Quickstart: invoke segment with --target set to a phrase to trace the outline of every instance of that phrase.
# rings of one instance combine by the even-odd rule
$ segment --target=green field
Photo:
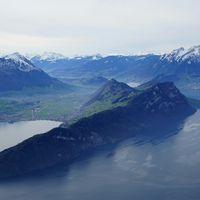
[[[20,91],[8,92],[0,94],[0,121],[10,121],[33,120],[37,120],[41,119],[46,120],[50,120],[67,121],[73,117],[80,108],[87,100],[90,96],[95,90],[97,88],[79,87],[74,87],[73,90],[63,90],[49,89],[45,88],[43,89],[39,88],[39,89],[35,88],[27,90],[27,89]]]

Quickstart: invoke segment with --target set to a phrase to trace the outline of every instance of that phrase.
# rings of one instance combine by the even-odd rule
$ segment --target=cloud
[[[189,46],[199,44],[200,24],[198,21],[200,2],[196,0],[119,0],[68,0],[0,0],[1,5],[0,22],[0,45],[2,51],[10,51],[15,50],[23,52],[32,52],[55,51],[70,55],[77,54],[85,54],[100,53],[104,54],[121,53],[125,54],[150,51],[157,52],[164,51],[181,46]]]

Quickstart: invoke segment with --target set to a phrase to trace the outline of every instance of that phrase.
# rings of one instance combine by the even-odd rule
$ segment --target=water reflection
[[[27,200],[40,200],[48,198],[50,200],[74,200],[78,199],[85,200],[108,200],[112,199],[119,200],[125,199],[149,200],[162,199],[166,200],[170,199],[177,200],[196,200],[200,199],[200,175],[199,171],[200,163],[200,111],[199,111],[185,121],[183,128],[177,128],[178,134],[171,132],[163,138],[158,134],[154,134],[154,140],[148,138],[149,134],[124,141],[116,146],[112,146],[102,148],[92,153],[91,156],[84,157],[70,165],[63,166],[58,169],[51,170],[38,176],[31,177],[22,179],[0,184],[0,190],[1,198],[7,200]]]

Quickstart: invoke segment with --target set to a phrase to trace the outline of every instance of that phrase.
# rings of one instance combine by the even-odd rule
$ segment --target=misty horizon
[[[135,0],[115,1],[111,0],[107,1],[91,0],[82,1],[78,0],[73,1],[53,0],[48,1],[46,0],[41,1],[19,0],[12,2],[1,0],[2,10],[0,14],[0,53],[14,52],[29,53],[41,53],[46,51],[53,52],[59,52],[65,55],[71,56],[76,55],[83,55],[100,54],[104,55],[117,54],[127,55],[128,54],[143,54],[152,53],[159,54],[163,52],[167,52],[182,46],[188,48],[199,43],[199,39],[200,27],[198,21],[200,2],[194,0],[190,1],[186,0],[172,0],[165,2],[157,0]]]

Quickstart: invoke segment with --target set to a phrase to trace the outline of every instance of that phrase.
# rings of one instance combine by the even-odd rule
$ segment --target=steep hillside
[[[35,67],[32,63],[23,56],[17,53],[13,53],[15,54],[8,55],[1,58],[0,59],[0,91],[16,90],[20,90],[24,88],[33,87],[63,87],[64,85],[63,83],[56,79],[51,77],[39,68]]]
[[[45,134],[37,135],[19,144],[0,153],[0,177],[3,178],[20,175],[47,168],[63,162],[71,161],[79,156],[87,150],[102,145],[115,142],[138,135],[146,134],[149,136],[149,140],[157,135],[157,134],[162,135],[168,134],[180,127],[181,122],[188,116],[195,112],[195,109],[188,104],[187,100],[171,82],[167,82],[165,83],[160,83],[148,89],[137,95],[124,107],[118,107],[113,109],[98,113],[88,118],[81,119],[81,120],[67,128],[56,128]]]
[[[114,107],[123,106],[127,105],[127,104],[136,93],[137,95],[137,90],[134,89],[125,84],[126,83],[116,81],[115,79],[112,79],[109,81],[104,85],[92,96],[88,102],[86,102],[82,108],[82,110],[83,116],[87,116],[91,115],[95,113],[114,108]]]

